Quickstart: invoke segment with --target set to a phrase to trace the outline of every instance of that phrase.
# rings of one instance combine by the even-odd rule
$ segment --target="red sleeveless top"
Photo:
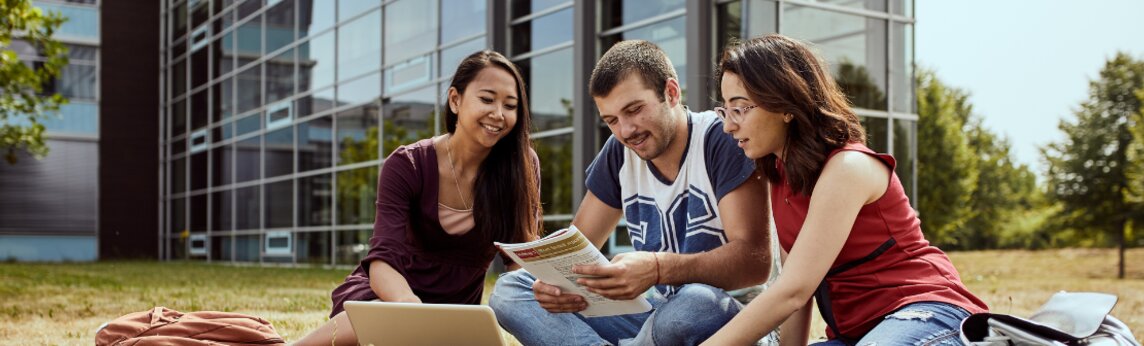
[[[908,304],[925,301],[947,303],[958,306],[972,313],[986,312],[988,308],[985,303],[970,293],[961,281],[958,273],[945,253],[933,246],[924,238],[916,212],[911,206],[898,177],[894,172],[896,162],[891,155],[876,153],[862,144],[852,143],[829,153],[827,161],[841,151],[857,151],[876,157],[890,168],[891,177],[887,190],[879,199],[861,208],[848,237],[816,295],[823,317],[830,326],[827,331],[829,338],[859,339],[879,323],[884,316]],[[807,217],[810,197],[793,191],[787,183],[782,162],[776,161],[781,183],[771,185],[772,206],[780,244],[785,251],[790,251]]]

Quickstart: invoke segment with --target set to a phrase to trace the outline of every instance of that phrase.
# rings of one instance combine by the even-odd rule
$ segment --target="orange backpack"
[[[171,345],[285,345],[284,341],[269,322],[259,317],[235,313],[207,311],[183,313],[163,307],[156,307],[150,311],[136,312],[122,316],[108,323],[96,333],[96,346]]]

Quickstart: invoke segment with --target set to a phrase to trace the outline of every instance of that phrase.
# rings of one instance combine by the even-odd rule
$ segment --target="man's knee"
[[[523,270],[517,270],[502,274],[497,280],[489,299],[489,305],[494,311],[498,311],[507,308],[515,301],[519,300],[523,297],[534,297],[531,290],[535,279],[532,275]]]
[[[687,334],[705,334],[709,335],[720,328],[739,312],[741,305],[732,297],[723,290],[704,284],[689,284],[681,287],[657,312],[654,321],[656,331],[675,331]]]

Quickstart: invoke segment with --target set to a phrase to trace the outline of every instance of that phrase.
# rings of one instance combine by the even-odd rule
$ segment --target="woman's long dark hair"
[[[733,73],[739,76],[750,97],[769,112],[793,115],[786,136],[784,167],[785,177],[792,190],[807,196],[811,195],[829,152],[850,143],[865,143],[865,132],[846,97],[827,70],[826,64],[802,43],[782,35],[772,34],[729,44],[725,49],[715,75],[721,80],[723,73]],[[771,154],[756,160],[757,167],[770,182],[777,184],[781,182],[776,165],[777,155]]]
[[[532,151],[530,138],[531,118],[524,82],[516,66],[500,53],[484,50],[470,55],[462,61],[454,75],[450,86],[463,95],[466,88],[484,68],[499,68],[511,74],[515,80],[518,93],[517,121],[507,136],[499,140],[481,165],[475,181],[473,212],[475,224],[474,230],[490,236],[492,240],[503,242],[522,242],[536,239],[540,231],[540,221],[539,170]],[[455,133],[458,117],[450,107],[445,107],[446,130],[451,134]]]

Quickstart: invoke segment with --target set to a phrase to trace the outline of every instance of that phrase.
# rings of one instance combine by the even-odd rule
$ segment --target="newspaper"
[[[548,284],[559,287],[563,292],[583,296],[589,306],[579,314],[587,317],[610,316],[645,312],[650,310],[651,306],[643,296],[630,300],[613,300],[591,292],[584,287],[576,283],[576,279],[585,276],[571,272],[574,265],[605,265],[610,263],[604,255],[573,225],[568,228],[557,231],[541,239],[526,243],[511,244],[495,243],[498,248],[531,274]]]

